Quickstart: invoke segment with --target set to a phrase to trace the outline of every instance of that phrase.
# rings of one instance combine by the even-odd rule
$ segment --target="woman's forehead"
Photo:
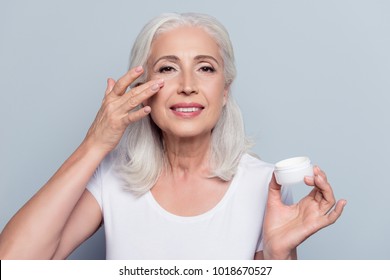
[[[164,32],[158,35],[152,42],[151,49],[150,59],[157,59],[161,56],[165,56],[174,55],[179,57],[182,55],[189,55],[190,53],[194,56],[205,55],[212,56],[219,60],[220,60],[220,49],[215,39],[206,31],[202,27],[182,26]]]

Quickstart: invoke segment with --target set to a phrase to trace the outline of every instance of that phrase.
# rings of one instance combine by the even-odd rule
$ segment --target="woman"
[[[107,258],[112,259],[295,259],[297,246],[315,232],[336,221],[347,201],[341,199],[333,209],[335,199],[324,172],[315,166],[314,177],[306,177],[304,181],[314,189],[297,204],[292,204],[291,195],[277,184],[273,176],[273,166],[249,155],[240,112],[230,93],[230,87],[235,77],[233,50],[226,29],[212,17],[198,14],[167,14],[156,18],[147,24],[136,39],[131,55],[130,70],[117,81],[108,79],[104,100],[96,118],[80,146],[31,200],[27,202],[5,227],[0,238],[0,259],[64,259],[79,245],[97,230],[104,220],[106,233]]]

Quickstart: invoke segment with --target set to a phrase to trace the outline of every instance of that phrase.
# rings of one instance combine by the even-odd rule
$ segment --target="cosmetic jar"
[[[304,182],[304,176],[313,176],[313,167],[309,158],[307,157],[294,157],[287,159],[283,160],[276,163],[274,173],[278,184],[286,186],[287,185],[291,185]]]

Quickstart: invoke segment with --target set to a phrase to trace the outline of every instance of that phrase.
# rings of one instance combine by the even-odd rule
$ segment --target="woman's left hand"
[[[313,188],[311,192],[297,203],[292,205],[285,205],[281,199],[281,186],[277,184],[274,175],[270,183],[266,213],[263,227],[264,259],[287,259],[292,258],[291,254],[297,246],[310,236],[321,229],[335,222],[340,217],[347,200],[339,200],[334,207],[336,201],[331,187],[327,180],[326,174],[317,166],[314,169],[314,177],[305,177],[305,183]]]

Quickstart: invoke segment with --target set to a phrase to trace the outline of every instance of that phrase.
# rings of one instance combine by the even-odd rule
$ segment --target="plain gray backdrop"
[[[117,0],[101,1],[1,0],[0,5],[0,194],[0,230],[12,216],[52,175],[83,139],[100,105],[108,77],[119,78],[127,69],[129,53],[133,40],[144,24],[153,17],[163,12],[203,12],[217,17],[229,30],[235,50],[238,75],[232,91],[242,108],[247,132],[257,143],[253,150],[266,161],[273,162],[296,155],[307,155],[327,173],[337,198],[346,198],[348,202],[342,217],[333,225],[319,232],[304,242],[298,249],[300,259],[389,259],[390,209],[389,156],[390,130],[390,1],[334,1],[229,1],[225,0],[171,1],[121,1]],[[71,259],[105,259],[104,232],[100,231],[72,254]],[[296,201],[309,192],[309,188],[303,185],[293,187]]]

